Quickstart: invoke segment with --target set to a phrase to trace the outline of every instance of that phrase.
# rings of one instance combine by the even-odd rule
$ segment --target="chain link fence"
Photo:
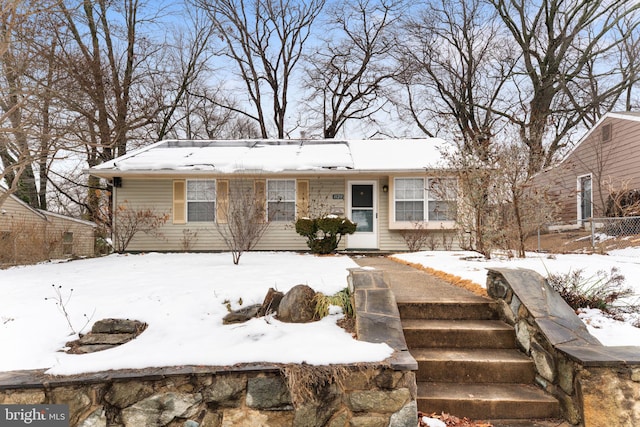
[[[597,240],[603,240],[603,238],[635,235],[640,234],[640,216],[635,216],[631,217],[620,217],[598,218],[593,218],[590,220],[591,238],[592,247],[594,246]]]
[[[541,235],[556,232],[573,232],[577,240],[585,240],[589,239],[591,246],[595,248],[598,243],[609,239],[635,235],[640,235],[640,216],[633,216],[629,217],[621,217],[591,218],[573,223],[553,224],[549,224],[543,227],[538,230],[538,252],[544,252],[541,243]]]

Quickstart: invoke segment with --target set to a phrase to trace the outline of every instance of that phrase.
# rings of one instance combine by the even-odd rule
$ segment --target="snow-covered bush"
[[[343,235],[352,234],[356,231],[357,224],[346,218],[334,215],[329,215],[313,219],[309,218],[300,218],[295,223],[295,229],[297,233],[303,236],[307,239],[307,245],[312,252],[318,254],[329,254],[336,250],[340,242]]]

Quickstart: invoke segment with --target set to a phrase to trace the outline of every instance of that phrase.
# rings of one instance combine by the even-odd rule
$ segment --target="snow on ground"
[[[65,375],[114,369],[156,367],[179,365],[230,365],[247,362],[306,363],[317,365],[384,360],[393,352],[387,345],[360,342],[335,324],[341,314],[331,315],[320,321],[306,324],[285,324],[271,317],[254,319],[244,324],[222,325],[222,319],[227,313],[227,301],[234,309],[263,301],[269,287],[285,292],[297,284],[307,284],[317,291],[332,295],[347,286],[347,269],[358,266],[347,256],[321,257],[291,253],[271,253],[255,252],[243,254],[239,265],[232,265],[231,254],[163,254],[119,255],[61,263],[50,263],[0,270],[0,371],[27,369],[48,369],[48,373]],[[93,322],[106,318],[129,318],[147,322],[149,327],[134,340],[119,347],[91,354],[75,355],[60,352],[67,342],[76,339],[54,300],[56,294],[52,284],[59,289],[74,329],[79,330],[91,319],[84,332],[88,332]]]
[[[227,302],[234,309],[256,303],[261,303],[269,287],[285,292],[297,284],[306,284],[325,294],[333,294],[346,286],[347,269],[358,266],[347,256],[321,257],[291,253],[244,253],[239,266],[232,265],[230,254],[163,254],[119,255],[69,262],[51,263],[0,270],[0,371],[24,369],[48,369],[48,373],[65,375],[114,369],[156,367],[179,365],[227,365],[254,362],[327,364],[378,361],[385,359],[393,352],[387,345],[358,342],[336,325],[339,313],[310,324],[285,324],[272,317],[254,319],[244,324],[222,325],[222,317],[227,314]],[[563,273],[583,268],[587,277],[601,270],[609,271],[615,265],[626,278],[626,284],[640,293],[640,247],[611,252],[607,255],[551,255],[530,253],[526,259],[482,259],[474,252],[423,252],[395,255],[400,259],[425,265],[485,285],[487,267],[521,267],[533,269],[546,276],[548,272]],[[73,328],[79,331],[91,319],[84,329],[86,333],[95,321],[106,318],[130,318],[146,322],[150,325],[138,338],[117,348],[86,355],[71,355],[58,351],[75,338],[53,298],[57,295],[52,285],[59,288]],[[586,310],[581,316],[592,334],[606,345],[640,345],[640,329],[604,316],[597,310]]]
[[[628,299],[627,303],[636,304],[640,303],[640,247],[635,247],[611,251],[606,255],[527,253],[526,259],[500,258],[486,260],[476,252],[455,251],[451,252],[439,251],[410,253],[394,255],[399,259],[449,273],[474,282],[484,287],[486,286],[486,269],[498,267],[503,268],[525,268],[534,270],[545,277],[550,273],[567,273],[582,269],[584,278],[594,277],[598,271],[610,272],[612,267],[616,267],[625,278],[624,286],[635,290],[636,296]],[[588,309],[579,314],[590,332],[606,346],[640,346],[640,329],[630,325],[636,318],[630,317],[625,321],[619,321],[603,315],[600,310]]]

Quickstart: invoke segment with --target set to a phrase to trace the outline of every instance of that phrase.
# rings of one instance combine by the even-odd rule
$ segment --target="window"
[[[295,221],[296,192],[295,189],[296,185],[295,180],[267,180],[267,216],[270,221]]]
[[[454,221],[456,218],[455,210],[456,206],[456,181],[450,178],[446,179],[437,178],[428,180],[429,184],[428,193],[429,197],[428,208],[428,220],[433,221]]]
[[[73,254],[73,232],[65,232],[63,233],[62,242],[62,247],[63,255],[69,255]]]
[[[602,126],[601,141],[603,142],[607,142],[611,140],[612,134],[612,124],[610,123]]]
[[[425,178],[396,178],[394,186],[394,197],[395,221],[415,222],[418,221],[451,221],[455,220],[456,193],[456,183],[455,179],[434,178],[428,179],[425,187]]]
[[[395,181],[395,203],[396,221],[422,221],[425,219],[424,214],[424,198],[425,192],[424,183],[424,179],[420,178],[397,178]]]
[[[216,184],[215,180],[189,180],[187,183],[187,195],[186,199],[187,209],[187,222],[211,222],[215,221],[216,203]]]
[[[584,220],[588,219],[592,217],[592,179],[591,175],[587,175],[578,178],[578,208],[579,220]]]

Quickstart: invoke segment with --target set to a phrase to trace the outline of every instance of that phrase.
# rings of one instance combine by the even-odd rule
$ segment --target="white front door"
[[[378,249],[377,235],[378,231],[377,216],[377,181],[350,181],[348,184],[348,215],[349,219],[357,224],[356,232],[354,234],[347,236],[347,247],[350,249]]]

